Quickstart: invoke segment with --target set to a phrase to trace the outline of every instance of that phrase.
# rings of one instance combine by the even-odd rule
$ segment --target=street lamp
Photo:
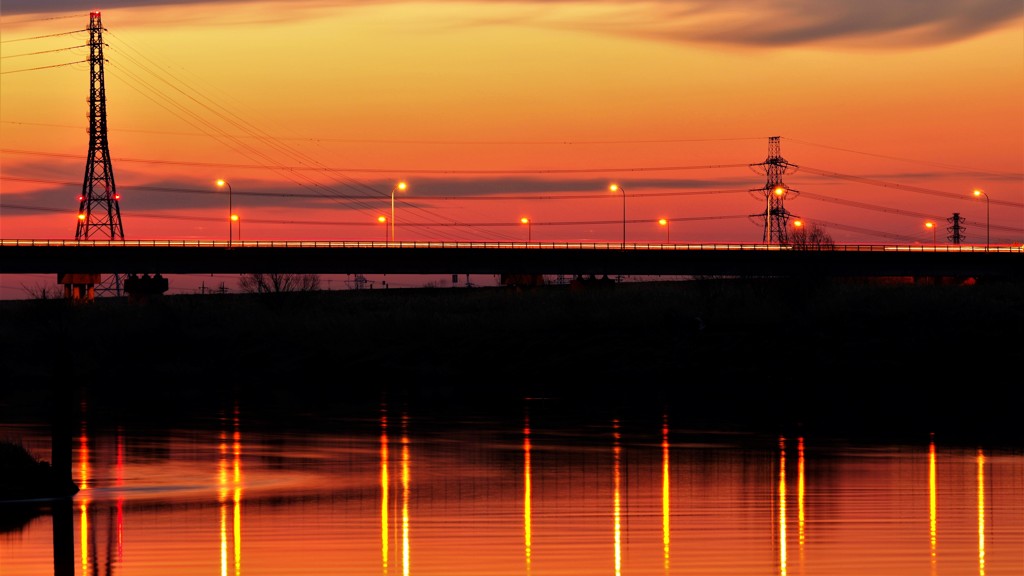
[[[527,217],[523,217],[519,220],[522,224],[526,224],[528,229],[528,243],[532,241],[532,221]]]
[[[972,194],[976,197],[984,197],[986,204],[986,251],[990,250],[989,249],[990,243],[990,217],[989,196],[983,191],[979,189],[975,189]]]
[[[377,221],[385,225],[385,239],[386,247],[389,243],[389,234],[388,221],[387,217],[382,215],[377,218]]]
[[[670,225],[669,220],[665,218],[662,218],[658,220],[659,225],[666,227],[666,243],[670,243]]]
[[[395,221],[395,195],[396,191],[404,191],[408,188],[406,182],[401,181],[391,190],[391,218],[390,222],[391,236],[391,241],[394,241],[395,237],[394,231]]]
[[[932,221],[931,223],[930,221],[925,223],[925,227],[932,230],[933,234],[933,245],[937,245],[936,234],[936,226]]]
[[[614,183],[609,186],[611,192],[621,191],[622,197],[622,249],[625,249],[626,237],[626,196],[624,188],[617,184]]]
[[[232,235],[233,227],[231,218],[233,214],[232,199],[232,189],[230,183],[223,179],[219,179],[215,182],[217,186],[222,188],[226,186],[228,188],[229,204],[229,241],[228,246],[230,247],[232,243]]]

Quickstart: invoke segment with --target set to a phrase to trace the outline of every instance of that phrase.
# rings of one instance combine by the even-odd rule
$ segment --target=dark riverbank
[[[870,285],[857,283],[711,279],[663,284],[623,284],[578,292],[559,285],[519,291],[509,288],[377,290],[256,295],[171,296],[142,305],[111,298],[80,306],[56,300],[0,301],[3,321],[0,348],[7,383],[0,394],[0,414],[6,421],[49,410],[51,393],[88,403],[91,413],[150,422],[177,420],[237,401],[249,411],[283,419],[337,413],[386,400],[441,414],[470,410],[521,412],[523,397],[542,397],[568,419],[596,414],[670,410],[679,425],[890,438],[934,433],[958,440],[1024,444],[1019,427],[1021,343],[1024,339],[1024,291],[1020,284],[934,285]]]

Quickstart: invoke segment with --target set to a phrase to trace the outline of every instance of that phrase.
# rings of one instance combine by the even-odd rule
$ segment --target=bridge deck
[[[489,274],[708,275],[927,276],[1020,278],[1024,273],[1024,246],[930,245],[839,245],[822,249],[760,244],[515,243],[414,242],[270,241],[175,241],[162,240],[122,241],[0,240],[0,273],[142,273],[181,274],[204,273],[444,274],[450,273]]]

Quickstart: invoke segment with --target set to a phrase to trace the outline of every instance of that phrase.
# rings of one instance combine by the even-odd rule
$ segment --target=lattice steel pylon
[[[75,237],[76,240],[102,239],[123,240],[124,236],[119,205],[119,196],[116,190],[108,143],[104,72],[103,45],[101,15],[99,11],[92,11],[89,24],[90,106],[89,150],[86,164]],[[121,276],[116,274],[96,287],[97,292],[113,292],[120,294]]]
[[[790,163],[781,156],[780,137],[774,136],[769,138],[769,155],[763,163],[749,165],[754,171],[766,175],[766,184],[761,188],[751,189],[750,193],[762,196],[766,211],[750,216],[754,218],[763,218],[764,224],[763,241],[768,244],[776,243],[782,245],[788,244],[788,222],[791,215],[784,206],[785,197],[796,197],[800,192],[785,185],[782,178],[786,174],[792,169],[794,173],[798,166]]]

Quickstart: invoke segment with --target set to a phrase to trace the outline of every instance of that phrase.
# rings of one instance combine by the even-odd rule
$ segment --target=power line
[[[817,175],[881,187],[898,189],[900,190],[949,198],[963,200],[969,197],[965,194],[961,194],[932,189],[889,182],[863,177],[843,174],[809,167],[805,165],[801,165],[801,169]],[[1024,203],[1001,200],[991,200],[991,203],[1012,207],[1024,207]]]
[[[246,218],[246,224],[296,224],[316,226],[333,226],[380,227],[377,221],[278,219]],[[475,228],[485,228],[522,227],[521,222],[486,222],[406,223],[404,227],[427,228],[437,227],[446,228],[460,227]],[[224,218],[200,216],[185,216],[170,214],[155,214],[142,211],[133,213],[133,218],[163,220],[209,222],[222,222]],[[587,226],[621,224],[622,219],[613,220],[565,221],[531,221],[532,226]],[[746,218],[746,215],[713,215],[670,218],[671,222],[691,222]],[[30,206],[15,204],[3,204],[4,208],[38,212],[67,213],[66,209]],[[626,220],[627,224],[655,223],[657,219],[648,218]]]
[[[978,174],[994,176],[1022,176],[1018,173],[998,172],[980,170],[973,168],[931,161],[904,158],[888,155],[858,151],[840,147],[810,142],[792,138],[784,138],[787,140],[813,146],[867,156],[906,162],[952,169],[961,170]]]
[[[88,47],[88,45],[78,45],[69,47],[47,50],[28,53],[11,55],[5,56],[0,57],[0,59],[5,59],[14,58],[60,52],[82,48]]]
[[[1,44],[41,39],[76,34],[89,31],[86,29],[81,29],[65,32],[31,37],[11,39],[0,41]],[[26,22],[56,19],[58,18],[49,18],[45,19],[25,21]],[[19,24],[23,22],[18,22],[15,24]]]
[[[78,64],[84,63],[88,63],[88,60],[81,60],[77,61],[60,64],[49,65],[30,68],[6,71],[0,72],[0,74],[9,74],[40,70],[63,67]]]

